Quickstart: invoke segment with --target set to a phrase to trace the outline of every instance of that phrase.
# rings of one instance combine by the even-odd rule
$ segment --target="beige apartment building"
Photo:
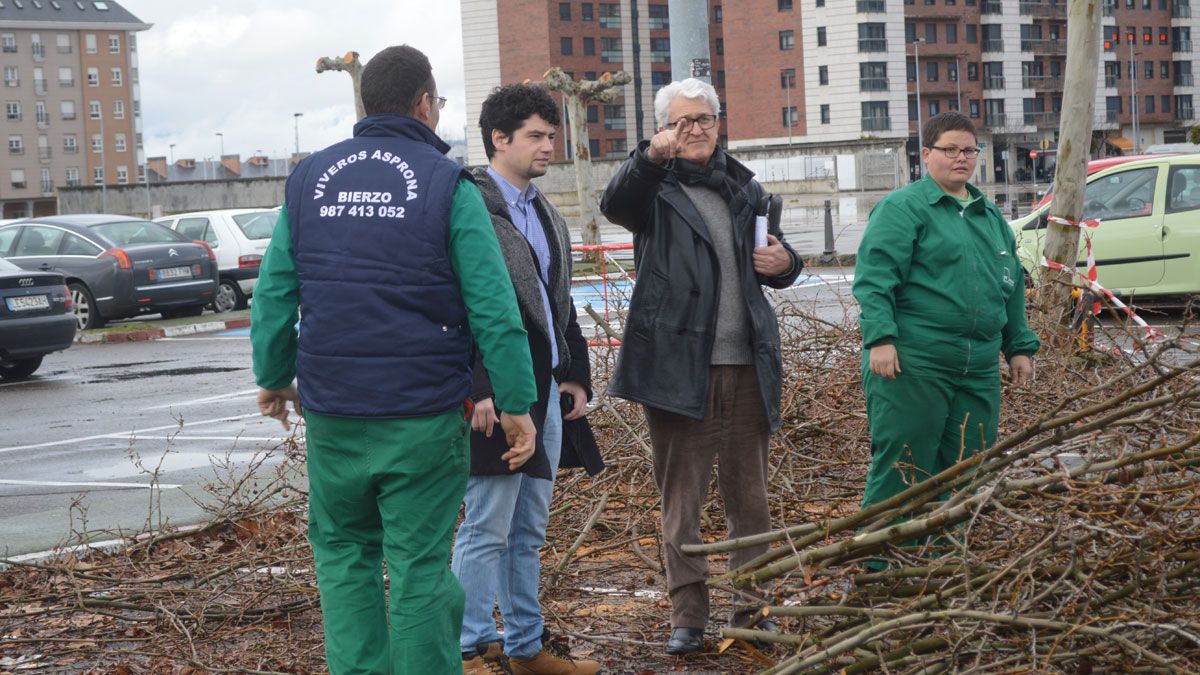
[[[0,104],[4,106],[3,131],[6,146],[0,150],[0,203],[3,219],[52,214],[56,211],[55,189],[62,186],[125,184],[141,180],[143,149],[135,33],[151,28],[113,0],[0,0]]]

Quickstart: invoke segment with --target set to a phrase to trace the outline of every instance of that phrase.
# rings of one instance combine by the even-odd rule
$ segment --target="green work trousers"
[[[898,494],[912,485],[938,473],[994,443],[997,432],[1000,402],[999,370],[983,375],[951,375],[923,372],[919,374],[900,373],[893,381],[870,373],[864,363],[863,380],[871,439],[872,461],[867,477],[863,508]]]
[[[462,623],[464,594],[449,565],[453,532],[469,475],[467,424],[461,410],[436,416],[410,419],[352,419],[306,413],[309,482],[309,536],[314,553],[324,626],[328,667],[332,674],[412,674],[451,675],[462,670],[458,639]],[[386,601],[381,560],[386,560],[389,582]]]

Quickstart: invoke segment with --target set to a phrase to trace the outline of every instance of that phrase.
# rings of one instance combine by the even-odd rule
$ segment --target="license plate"
[[[187,278],[192,278],[192,271],[190,267],[186,266],[162,268],[157,270],[156,275],[159,280],[169,280]]]
[[[31,296],[9,297],[5,299],[7,307],[10,311],[25,311],[43,309],[47,309],[51,306],[47,295],[29,295]]]

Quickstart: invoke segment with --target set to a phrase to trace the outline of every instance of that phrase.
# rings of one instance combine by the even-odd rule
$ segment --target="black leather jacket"
[[[719,292],[718,259],[703,218],[681,187],[669,165],[658,165],[644,157],[648,141],[643,141],[609,183],[600,206],[607,219],[633,232],[638,280],[632,295],[621,350],[609,390],[613,395],[699,420],[704,417]],[[755,365],[762,399],[772,432],[779,430],[782,368],[777,318],[760,285],[783,289],[793,284],[803,265],[796,251],[784,243],[794,262],[791,271],[777,277],[765,277],[753,271],[754,218],[765,192],[746,167],[727,156],[727,173],[740,187],[730,205],[743,294],[749,310]],[[776,228],[770,232],[783,242],[783,233]]]

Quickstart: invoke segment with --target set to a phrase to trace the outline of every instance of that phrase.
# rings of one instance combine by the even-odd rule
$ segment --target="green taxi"
[[[1088,176],[1082,218],[1101,220],[1099,227],[1091,230],[1099,283],[1106,288],[1136,297],[1200,295],[1200,153],[1154,157],[1117,165]],[[1024,217],[1010,222],[1017,239],[1018,253],[1027,272],[1036,277],[1041,267],[1050,203]],[[1081,237],[1077,265],[1081,272],[1086,271],[1086,248]]]

